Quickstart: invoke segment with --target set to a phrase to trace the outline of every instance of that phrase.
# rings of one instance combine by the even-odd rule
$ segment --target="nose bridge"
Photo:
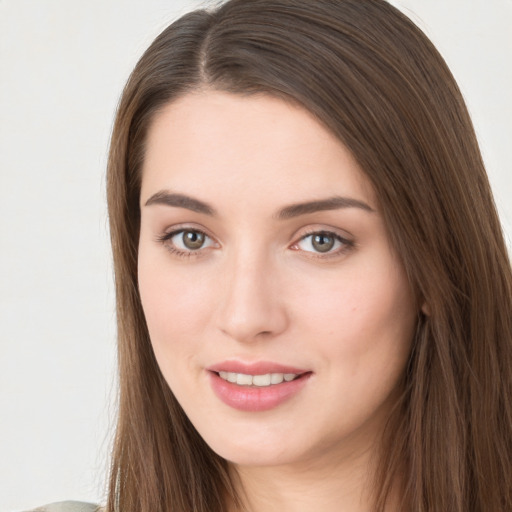
[[[251,244],[235,248],[226,261],[219,307],[219,328],[226,334],[236,340],[242,342],[252,341],[258,339],[263,335],[267,337],[277,335],[286,328],[287,320],[284,304],[280,293],[277,264],[267,250],[255,247]]]

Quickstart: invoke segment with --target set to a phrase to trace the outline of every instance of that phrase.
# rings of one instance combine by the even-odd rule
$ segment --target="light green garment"
[[[46,505],[26,512],[102,512],[102,508],[97,505],[90,503],[74,501],[65,501],[63,502],[55,503]]]

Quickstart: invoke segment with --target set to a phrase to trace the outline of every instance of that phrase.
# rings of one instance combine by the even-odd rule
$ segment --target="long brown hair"
[[[230,0],[211,11],[201,10],[187,14],[163,31],[140,59],[124,90],[113,131],[108,170],[108,198],[116,280],[120,379],[119,413],[107,508],[108,512],[225,512],[227,498],[238,502],[226,463],[207,446],[187,418],[163,379],[153,354],[139,298],[137,281],[140,175],[147,129],[157,110],[178,97],[201,87],[239,94],[265,93],[298,103],[315,115],[352,153],[375,188],[391,238],[426,314],[420,315],[409,364],[403,377],[403,393],[389,420],[375,481],[375,510],[382,510],[394,482],[401,481],[403,511],[497,512],[512,511],[512,282],[510,263],[472,124],[459,90],[447,66],[426,36],[406,17],[383,0]]]

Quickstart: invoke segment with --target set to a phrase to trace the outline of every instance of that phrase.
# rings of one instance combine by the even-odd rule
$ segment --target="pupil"
[[[327,252],[333,248],[335,241],[333,237],[326,235],[322,234],[318,234],[313,237],[312,244],[315,249],[320,252]]]
[[[201,248],[204,243],[204,236],[202,233],[189,231],[184,233],[183,238],[183,242],[186,247],[192,250]]]

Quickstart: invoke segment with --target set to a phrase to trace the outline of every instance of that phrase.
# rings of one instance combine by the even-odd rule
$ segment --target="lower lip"
[[[259,387],[255,386],[241,386],[227,381],[223,379],[215,372],[209,372],[212,389],[219,399],[227,405],[238,410],[252,412],[266,411],[276,407],[295,396],[305,385],[312,373],[307,373],[292,381],[288,382],[284,381],[279,384]]]

